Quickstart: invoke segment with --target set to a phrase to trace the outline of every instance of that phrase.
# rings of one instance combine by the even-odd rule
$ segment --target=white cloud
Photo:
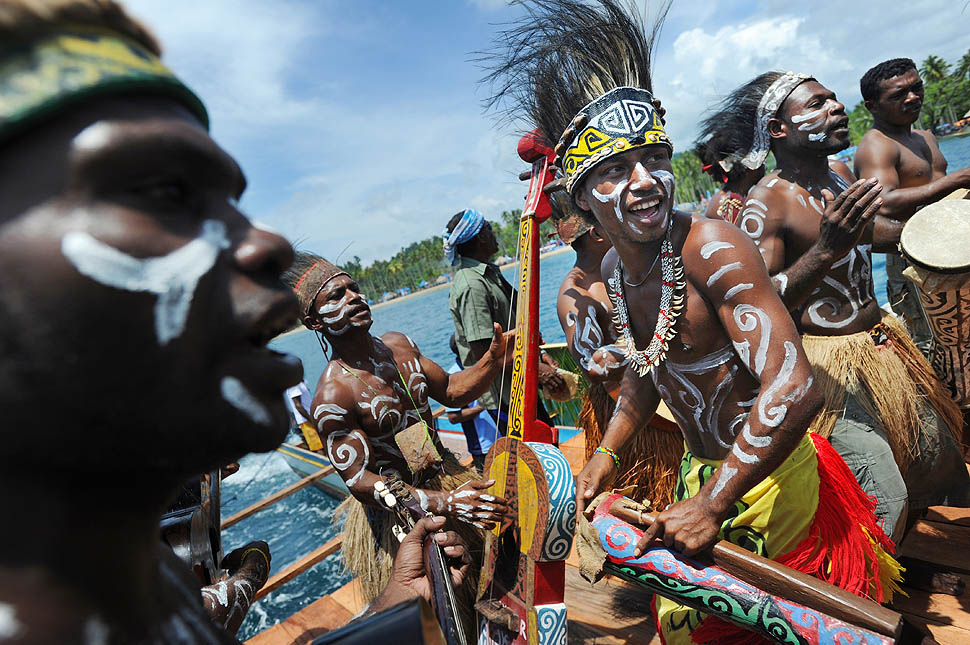
[[[495,13],[505,9],[505,0],[468,0],[464,3],[415,2],[406,11],[394,3],[356,3],[351,0],[194,0],[128,0],[132,10],[160,35],[169,65],[200,93],[211,111],[214,138],[239,160],[251,182],[242,207],[306,246],[334,258],[350,243],[345,256],[359,255],[365,262],[389,256],[401,247],[440,232],[450,215],[470,205],[497,219],[503,209],[520,207],[526,187],[516,175],[527,166],[514,154],[517,137],[482,115],[475,94],[476,71],[467,52],[483,48],[496,30]],[[893,56],[911,56],[918,61],[932,52],[952,60],[966,51],[966,16],[944,1],[905,4],[822,0],[801,7],[775,0],[675,0],[662,35],[655,64],[655,89],[668,111],[668,126],[678,150],[690,146],[701,114],[727,92],[761,72],[773,69],[801,70],[814,74],[851,106],[858,98],[858,78],[870,65]]]
[[[761,73],[772,70],[805,72],[814,75],[825,85],[834,91],[850,110],[860,99],[857,81],[869,67],[890,57],[911,57],[918,63],[931,53],[953,60],[967,51],[966,26],[969,16],[951,2],[939,1],[918,3],[848,2],[841,0],[819,0],[806,6],[767,0],[751,3],[718,4],[717,13],[711,13],[712,2],[676,2],[660,44],[654,68],[655,90],[667,109],[668,128],[678,150],[690,148],[702,114],[727,93]]]

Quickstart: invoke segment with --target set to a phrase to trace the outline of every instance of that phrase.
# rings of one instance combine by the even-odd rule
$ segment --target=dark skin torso
[[[347,427],[361,428],[367,436],[372,450],[371,461],[372,469],[391,471],[410,483],[411,475],[406,463],[393,441],[393,436],[413,424],[423,421],[431,430],[432,439],[439,450],[443,448],[434,425],[428,399],[428,381],[423,371],[413,369],[422,356],[404,334],[390,332],[374,340],[375,351],[373,356],[361,361],[347,361],[339,359],[330,362],[318,381],[311,408],[315,409],[322,404],[336,404],[348,411],[346,418]],[[411,385],[406,391],[403,384]]]
[[[833,164],[827,177],[807,182],[796,173],[785,170],[777,170],[764,178],[751,192],[739,225],[755,241],[776,284],[784,281],[776,277],[811,249],[818,239],[824,206],[832,195],[837,195],[856,180],[844,164]],[[820,335],[844,335],[869,329],[879,321],[881,314],[874,294],[871,273],[871,247],[873,235],[871,225],[862,235],[859,245],[840,261],[835,262],[813,290],[803,305],[792,314],[802,332]],[[758,216],[764,211],[751,203],[754,199],[767,206],[767,218]],[[823,189],[832,194],[825,198]],[[754,235],[760,229],[764,232]]]

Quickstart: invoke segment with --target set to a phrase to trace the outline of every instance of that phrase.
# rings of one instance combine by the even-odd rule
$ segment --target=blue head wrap
[[[469,241],[477,235],[481,230],[485,222],[483,215],[475,209],[466,209],[460,220],[453,230],[449,233],[446,228],[443,234],[444,240],[444,252],[450,264],[454,266],[458,263],[459,259],[457,251],[457,246]]]

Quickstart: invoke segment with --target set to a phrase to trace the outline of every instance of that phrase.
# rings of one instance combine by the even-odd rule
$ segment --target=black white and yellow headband
[[[13,46],[0,53],[0,143],[77,102],[95,97],[122,94],[157,94],[177,100],[184,105],[208,128],[208,115],[202,101],[187,87],[149,50],[135,41],[108,29],[68,26],[26,44]]]
[[[648,90],[632,87],[618,87],[604,94],[582,108],[573,122],[581,130],[573,137],[566,135],[557,148],[557,164],[563,172],[566,191],[572,194],[587,171],[608,157],[635,148],[656,144],[665,144],[672,152],[673,146],[665,131],[659,114],[653,103],[654,97]]]

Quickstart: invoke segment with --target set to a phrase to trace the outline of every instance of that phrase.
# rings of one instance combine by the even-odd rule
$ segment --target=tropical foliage
[[[445,261],[442,238],[437,235],[402,248],[388,260],[376,260],[365,268],[357,256],[340,266],[353,276],[361,286],[363,292],[376,301],[386,292],[407,288],[411,290],[434,283],[440,276],[452,273],[453,268]],[[516,257],[521,210],[503,211],[500,220],[490,222],[498,240],[499,250],[497,256]],[[540,228],[540,239],[543,244],[555,230],[551,222],[544,222]]]

